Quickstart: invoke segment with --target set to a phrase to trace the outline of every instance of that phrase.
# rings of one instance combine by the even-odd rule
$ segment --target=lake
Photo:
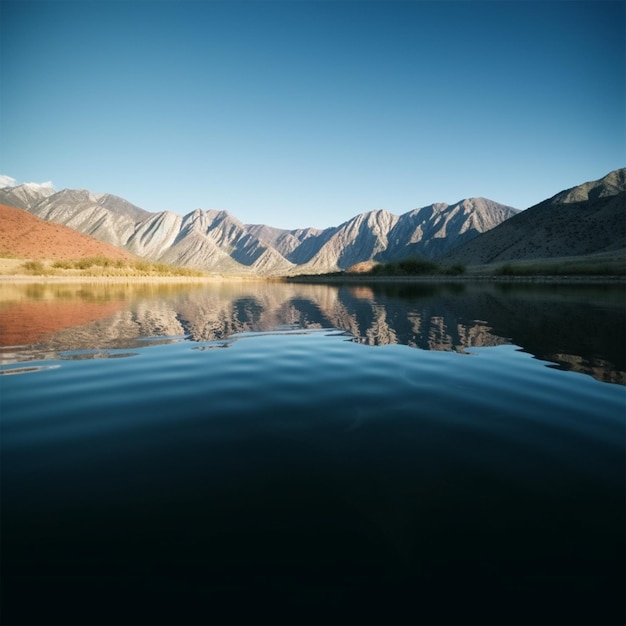
[[[0,284],[0,370],[3,624],[623,624],[625,616],[625,541],[626,303],[624,286],[497,284],[379,284],[333,285],[242,281],[206,284]]]

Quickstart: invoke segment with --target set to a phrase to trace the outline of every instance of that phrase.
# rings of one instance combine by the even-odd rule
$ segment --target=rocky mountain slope
[[[388,262],[414,255],[434,259],[515,215],[517,210],[483,198],[471,198],[452,205],[435,204],[398,216],[383,209],[358,215],[338,226],[325,229],[306,229],[286,230],[264,225],[245,225],[225,211],[194,211],[184,216],[170,212],[150,213],[118,197],[108,194],[97,195],[85,190],[64,190],[57,192],[48,187],[27,184],[0,189],[0,202],[25,209],[45,220],[59,223],[148,259],[228,274],[282,275],[304,273],[322,273],[346,269],[356,263],[372,260]]]
[[[626,248],[626,167],[612,172],[604,177],[561,192],[550,198],[518,214],[442,257],[445,262],[459,262],[469,265],[477,265],[518,260],[580,256],[622,250]]]
[[[492,228],[517,213],[516,209],[482,198],[471,198],[452,205],[435,204],[408,212],[399,216],[384,210],[379,210],[361,214],[337,227],[323,230],[308,229],[285,231],[261,225],[247,226],[248,231],[273,247],[291,262],[298,265],[300,270],[313,273],[345,269],[357,263],[370,260],[391,261],[413,256],[435,259],[445,252]]]
[[[134,257],[125,251],[86,235],[63,225],[47,222],[21,209],[0,204],[0,255],[30,259],[79,259],[92,256],[105,256],[111,259],[130,260]]]

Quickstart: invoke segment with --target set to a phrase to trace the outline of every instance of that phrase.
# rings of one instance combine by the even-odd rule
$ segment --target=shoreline
[[[234,282],[255,282],[263,280],[277,280],[258,277],[236,276],[204,276],[200,277],[194,276],[80,276],[76,275],[70,276],[53,275],[47,276],[19,275],[0,275],[0,284],[19,283],[55,284],[70,283],[115,283],[119,284],[128,283],[177,283],[184,284]]]
[[[361,276],[357,275],[343,276],[307,276],[306,278],[297,276],[287,277],[283,280],[288,282],[324,284],[325,283],[338,284],[401,283],[409,284],[424,283],[428,284],[437,283],[469,283],[473,282],[486,283],[539,283],[562,284],[621,284],[626,285],[626,276],[578,275],[551,275],[517,276],[473,275],[465,275],[457,276]]]
[[[0,274],[0,284],[30,283],[35,284],[89,283],[106,284],[168,283],[181,284],[207,284],[231,282],[270,282],[324,284],[413,284],[492,283],[532,283],[565,284],[597,284],[626,285],[626,276],[576,275],[497,276],[491,275],[433,276],[369,276],[353,275],[331,276],[295,276],[273,277],[225,275],[187,276],[105,276],[57,275],[39,276],[23,274],[7,275]]]

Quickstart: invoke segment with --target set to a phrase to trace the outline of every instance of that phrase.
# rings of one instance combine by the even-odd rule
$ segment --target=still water
[[[3,624],[201,624],[224,623],[443,624],[620,624],[624,622],[625,544],[626,309],[624,287],[532,285],[375,285],[339,286],[243,282],[206,285],[0,285],[0,374]]]

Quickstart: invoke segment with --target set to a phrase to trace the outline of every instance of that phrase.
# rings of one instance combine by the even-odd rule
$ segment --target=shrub
[[[512,276],[516,274],[516,271],[512,264],[508,263],[501,266],[495,270],[494,274],[501,276]]]
[[[444,269],[444,274],[453,276],[460,275],[464,274],[466,272],[466,268],[462,263],[457,263]]]
[[[365,272],[366,276],[368,274],[376,276],[381,276],[388,275],[388,268],[387,264],[382,264],[382,263],[372,267],[372,268],[369,272]]]
[[[35,260],[25,262],[23,266],[26,271],[33,274],[46,274],[46,267],[41,261]]]
[[[91,258],[84,258],[78,260],[74,262],[74,267],[77,269],[87,269],[91,267],[92,267],[93,263]]]
[[[152,262],[141,259],[134,261],[128,261],[124,259],[111,259],[101,255],[74,260],[59,260],[52,263],[52,268],[69,270],[73,269],[82,270],[84,276],[99,276],[140,275],[198,277],[204,276],[204,272],[184,267],[172,266],[164,263]],[[36,274],[47,274],[51,272],[41,261],[28,261],[23,266],[28,272]]]
[[[133,267],[136,271],[143,272],[148,272],[150,269],[151,265],[149,262],[145,261],[135,261],[133,265]]]
[[[72,269],[74,266],[74,262],[66,260],[58,260],[60,261],[55,261],[52,266],[53,268],[60,269]]]
[[[417,258],[408,258],[397,262],[375,265],[369,273],[370,275],[389,276],[409,276],[416,275],[433,274],[437,272],[440,267],[435,263],[428,260]]]
[[[433,273],[438,269],[438,265],[434,262],[423,259],[415,258],[411,258],[400,261],[398,264],[399,270],[403,273],[409,275],[417,275]]]

